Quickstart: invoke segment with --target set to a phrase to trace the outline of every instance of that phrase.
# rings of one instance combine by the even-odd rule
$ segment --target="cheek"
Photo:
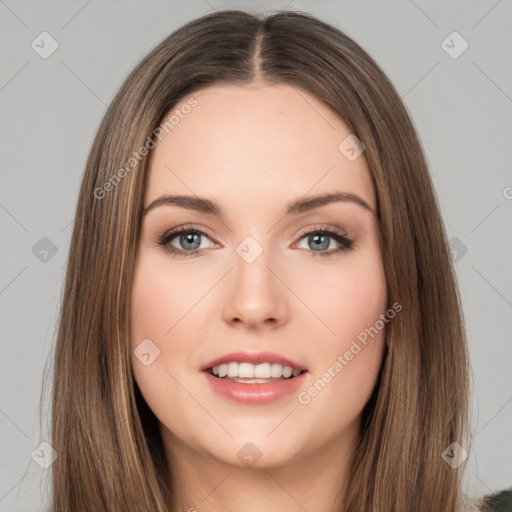
[[[190,309],[190,305],[197,299],[197,289],[194,295],[193,276],[188,276],[186,282],[181,282],[179,273],[173,273],[167,268],[163,268],[162,263],[151,255],[142,251],[135,269],[132,292],[131,311],[131,335],[132,367],[137,381],[141,390],[147,399],[147,394],[154,390],[168,387],[170,378],[166,370],[172,370],[170,363],[169,341],[173,339],[172,359],[180,360],[187,357],[185,347],[179,343],[179,331],[183,324],[181,320]],[[137,353],[149,353],[153,361],[147,367],[138,360]]]
[[[183,391],[179,383],[184,383],[190,376],[186,373],[191,364],[190,360],[194,352],[190,342],[190,326],[187,322],[193,305],[203,293],[200,283],[194,282],[194,274],[174,271],[168,266],[162,265],[162,259],[154,257],[150,252],[141,251],[135,271],[132,291],[131,314],[132,337],[131,342],[133,375],[142,394],[149,407],[163,424],[176,426],[177,417],[171,413],[176,409],[189,413],[195,405]],[[153,349],[159,355],[147,366],[140,361],[136,354],[149,352],[153,358]],[[146,347],[148,338],[153,344],[143,351],[138,347]]]
[[[308,304],[320,319],[305,323],[310,332],[309,338],[314,339],[318,351],[309,386],[298,401],[305,406],[305,414],[315,416],[313,412],[330,411],[331,424],[329,428],[334,430],[356,418],[370,397],[375,385],[382,360],[385,343],[386,322],[382,321],[382,315],[386,315],[387,299],[387,285],[380,254],[376,245],[348,258],[333,271],[316,272],[314,277],[302,277],[301,293],[308,291]]]
[[[180,271],[178,266],[171,267],[162,263],[162,259],[143,252],[137,264],[135,272],[132,293],[132,309],[131,313],[133,340],[134,344],[145,338],[153,338],[162,344],[169,340],[178,324],[190,310],[204,292],[200,280],[195,273]]]
[[[373,244],[356,253],[343,256],[339,264],[322,268],[316,267],[314,273],[303,272],[298,281],[297,294],[305,299],[306,303],[318,319],[308,323],[315,329],[320,340],[325,340],[324,351],[329,352],[333,349],[343,349],[346,344],[366,328],[373,326],[387,307],[387,285],[379,249]]]

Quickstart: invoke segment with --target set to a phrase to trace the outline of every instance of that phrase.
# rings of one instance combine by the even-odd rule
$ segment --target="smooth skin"
[[[331,109],[306,91],[284,84],[272,85],[256,82],[246,86],[214,85],[193,94],[198,104],[158,141],[151,154],[145,207],[164,195],[196,195],[217,202],[223,217],[168,204],[152,207],[143,218],[132,293],[132,352],[146,338],[157,346],[161,354],[147,367],[132,355],[134,377],[149,406],[159,421],[176,488],[183,490],[179,510],[218,511],[331,511],[347,477],[347,463],[358,438],[361,413],[375,386],[385,347],[385,327],[306,404],[299,402],[297,393],[307,391],[348,349],[359,334],[374,324],[387,309],[387,289],[380,248],[375,193],[364,153],[352,162],[337,147],[352,132]],[[299,391],[266,405],[239,404],[212,391],[200,369],[211,360],[234,351],[272,351],[306,366],[309,372]],[[295,199],[336,192],[354,193],[368,204],[373,212],[353,202],[339,201],[303,213],[284,215],[286,206]],[[167,244],[184,254],[199,245],[199,252],[190,257],[169,252],[157,242],[171,230],[181,225],[206,232],[194,241],[193,233],[185,237],[177,235]],[[317,242],[305,232],[333,228],[355,241],[352,248],[335,253],[331,252],[342,245],[328,235]],[[264,251],[250,264],[235,249],[250,235]],[[237,454],[248,443],[254,444],[262,457],[250,468]]]

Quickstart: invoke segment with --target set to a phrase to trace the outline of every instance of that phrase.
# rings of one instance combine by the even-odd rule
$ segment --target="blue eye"
[[[316,229],[303,235],[300,239],[306,238],[308,249],[312,252],[308,253],[312,256],[331,256],[331,255],[350,250],[354,247],[354,241],[343,234],[330,229]],[[330,244],[330,239],[334,239],[340,246],[327,252],[325,249],[329,248]]]
[[[179,227],[165,234],[159,238],[158,243],[165,252],[174,256],[187,258],[196,256],[204,249],[210,248],[213,243],[207,244],[202,246],[202,237],[210,240],[205,232],[198,229],[186,227]],[[342,233],[332,229],[315,229],[301,235],[300,240],[307,239],[308,246],[306,250],[310,256],[329,256],[353,249],[354,245],[354,241]],[[339,245],[339,247],[327,251],[331,244],[330,239],[334,239]],[[176,239],[181,247],[176,247],[172,242]]]
[[[184,227],[179,227],[164,235],[159,239],[158,244],[162,246],[163,250],[177,256],[181,255],[185,257],[191,257],[198,254],[200,250],[210,247],[211,245],[201,247],[201,237],[207,237],[207,235],[201,230]],[[178,242],[184,249],[178,248],[171,244],[174,239],[178,239]]]

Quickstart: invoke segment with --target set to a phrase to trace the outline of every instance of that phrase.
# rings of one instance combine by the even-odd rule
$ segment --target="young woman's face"
[[[192,454],[201,460],[236,465],[278,466],[323,454],[349,454],[357,438],[361,412],[375,385],[383,355],[387,290],[380,249],[375,194],[364,154],[350,137],[350,129],[331,110],[307,92],[287,85],[244,86],[225,85],[209,87],[182,101],[173,110],[172,129],[165,133],[152,151],[144,214],[132,296],[132,364],[135,378],[144,398],[160,422],[167,449],[171,455]],[[334,194],[351,194],[352,200],[332,200],[324,204],[307,202],[309,198]],[[290,379],[268,379],[272,375],[289,375],[286,365],[304,372]],[[203,206],[202,199],[215,203],[219,210],[214,213]],[[221,372],[229,371],[227,380],[211,374],[210,366]],[[169,196],[188,196],[179,203],[168,199],[153,203]],[[247,378],[255,370],[259,384]]]

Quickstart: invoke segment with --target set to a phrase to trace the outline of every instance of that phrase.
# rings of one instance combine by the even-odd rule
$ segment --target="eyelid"
[[[341,234],[348,236],[345,231],[338,227],[330,224],[316,223],[303,228],[297,233],[296,238],[300,238],[309,233],[316,231],[334,231]]]
[[[204,227],[196,227],[199,225],[182,225],[168,230],[161,235],[157,237],[157,241],[160,245],[165,245],[160,242],[166,239],[168,240],[166,245],[170,245],[170,241],[174,239],[183,233],[194,233],[207,238],[211,240],[212,244],[218,245],[222,245],[216,239],[216,238],[209,234],[208,229]],[[195,252],[200,252],[205,249],[196,249],[189,251],[183,251],[185,253],[192,254]],[[178,253],[182,250],[172,246]]]
[[[316,231],[333,231],[342,236],[349,237],[348,233],[344,230],[334,225],[317,223],[303,228],[294,236],[295,242],[302,238],[304,236]],[[217,243],[216,238],[210,234],[208,228],[195,224],[185,224],[168,230],[163,233],[160,238],[166,237],[172,234],[172,235],[176,236],[182,232],[198,232],[205,235],[213,241]]]
[[[207,237],[213,241],[216,241],[215,237],[210,234],[208,228],[195,224],[185,224],[166,230],[160,238],[166,237],[171,235],[174,237],[184,232],[195,232]]]
[[[168,230],[162,235],[158,237],[157,244],[161,246],[163,250],[178,257],[192,257],[198,255],[207,249],[215,248],[211,247],[191,250],[187,251],[177,248],[170,244],[171,240],[177,237],[182,233],[191,233],[198,234],[211,240],[213,244],[219,245],[215,238],[208,233],[208,229],[202,226],[200,227],[196,224],[186,224]],[[336,240],[337,243],[342,245],[348,244],[349,248],[354,246],[356,241],[354,237],[350,237],[345,231],[336,226],[325,224],[314,224],[303,228],[294,236],[294,240],[292,247],[298,243],[306,236],[318,233],[324,233],[329,237]],[[330,255],[342,250],[347,250],[341,247],[334,250],[317,252],[312,251],[311,255]]]

